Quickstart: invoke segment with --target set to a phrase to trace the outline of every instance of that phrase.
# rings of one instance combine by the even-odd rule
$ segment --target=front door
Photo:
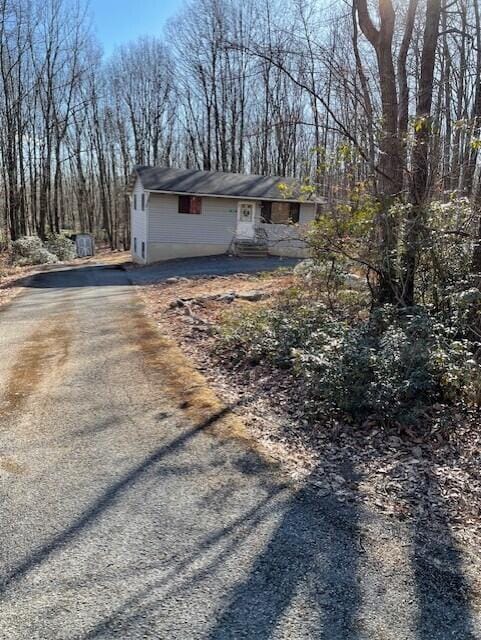
[[[236,237],[239,239],[254,239],[255,235],[255,203],[251,202],[241,202],[238,204],[237,227]]]

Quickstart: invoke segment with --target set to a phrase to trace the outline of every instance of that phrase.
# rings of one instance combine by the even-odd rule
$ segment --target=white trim
[[[238,200],[263,201],[289,202],[303,204],[320,204],[328,202],[326,201],[300,200],[296,200],[279,197],[278,199],[261,197],[232,195],[216,194],[210,194],[195,192],[185,192],[166,190],[145,189],[146,192],[174,195],[180,195],[204,197],[225,198]]]

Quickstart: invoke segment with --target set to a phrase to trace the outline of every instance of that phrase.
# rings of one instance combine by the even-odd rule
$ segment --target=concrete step
[[[237,256],[242,257],[266,257],[268,254],[268,243],[262,240],[244,239],[239,239],[234,242],[234,251]]]
[[[268,246],[267,243],[235,243],[235,245],[241,248],[265,248]]]
[[[261,242],[243,241],[236,241],[234,246],[249,248],[265,248],[269,245],[265,242]]]
[[[240,245],[236,244],[235,247],[240,249],[247,250],[264,250],[268,248],[268,245]]]
[[[235,250],[235,255],[242,257],[266,257],[268,254],[267,248],[261,249],[242,249],[237,247]]]

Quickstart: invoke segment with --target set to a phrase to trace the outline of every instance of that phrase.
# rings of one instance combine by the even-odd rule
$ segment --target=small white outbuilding
[[[75,240],[76,252],[78,257],[84,257],[93,256],[95,253],[95,243],[94,239],[92,235],[87,233],[80,233],[75,235]]]

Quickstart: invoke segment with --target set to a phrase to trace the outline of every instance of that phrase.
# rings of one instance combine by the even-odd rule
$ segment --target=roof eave
[[[175,190],[165,190],[151,189],[144,187],[145,191],[155,193],[177,195],[181,195],[205,197],[216,197],[230,199],[264,201],[273,201],[288,202],[304,204],[319,204],[325,202],[324,200],[298,199],[284,198],[280,197],[278,198],[249,195],[221,194],[213,193],[191,192],[187,192]]]

